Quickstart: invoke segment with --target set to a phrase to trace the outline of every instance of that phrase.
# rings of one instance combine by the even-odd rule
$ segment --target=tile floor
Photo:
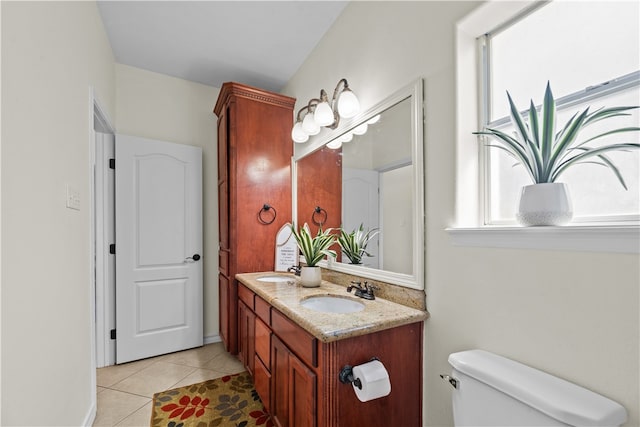
[[[97,369],[97,414],[93,426],[149,426],[153,393],[200,382],[243,371],[244,367],[235,357],[228,354],[221,343],[215,343],[198,348],[119,365]]]

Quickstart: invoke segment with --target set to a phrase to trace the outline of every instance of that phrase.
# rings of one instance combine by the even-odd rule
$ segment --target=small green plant
[[[365,230],[363,224],[360,224],[359,228],[354,230],[350,234],[341,229],[338,239],[338,243],[342,250],[342,253],[348,257],[352,264],[361,264],[363,255],[372,256],[365,250],[370,240],[380,232],[377,228]]]
[[[328,248],[335,243],[335,236],[332,234],[333,228],[329,228],[323,231],[320,227],[316,236],[312,238],[311,232],[307,223],[297,231],[295,225],[290,226],[297,243],[298,247],[302,253],[306,261],[307,266],[313,267],[326,256],[331,256],[335,258],[337,255],[336,251]]]
[[[601,108],[589,113],[589,106],[582,112],[578,111],[567,121],[560,131],[556,132],[556,104],[549,83],[547,83],[540,118],[532,100],[528,113],[528,123],[524,122],[523,116],[519,113],[509,93],[507,92],[512,123],[515,128],[515,135],[513,136],[499,130],[489,128],[473,134],[493,136],[502,144],[488,146],[502,149],[524,166],[534,183],[551,183],[556,181],[560,175],[570,167],[577,164],[590,163],[606,167],[612,171],[625,189],[628,189],[619,170],[605,153],[617,151],[626,151],[640,148],[640,143],[617,143],[590,147],[588,143],[612,134],[639,131],[639,127],[627,127],[610,130],[578,143],[578,136],[583,129],[596,122],[615,117],[630,115],[626,111],[639,108],[639,106]]]

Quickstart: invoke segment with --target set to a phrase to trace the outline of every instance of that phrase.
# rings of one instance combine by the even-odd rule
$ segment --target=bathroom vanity
[[[423,323],[426,318],[424,284],[424,203],[422,81],[416,80],[350,120],[342,120],[331,132],[323,132],[293,153],[290,136],[293,99],[236,84],[224,84],[214,112],[218,115],[218,184],[220,200],[220,243],[219,276],[221,337],[228,351],[237,355],[253,378],[255,389],[278,427],[422,426],[422,385]],[[351,265],[344,259],[321,261],[324,280],[319,288],[302,288],[294,275],[272,272],[275,237],[285,222],[293,220],[315,229],[337,227],[354,229],[360,225],[381,230],[377,240],[370,245],[371,254],[364,265]],[[366,386],[379,382],[363,373],[362,393],[375,398],[360,400],[346,372],[382,363],[383,392]],[[350,281],[363,279],[381,285],[375,300],[365,300],[347,292]],[[342,148],[327,148],[327,142],[346,137],[350,142]],[[343,312],[332,311],[339,305],[346,306]],[[366,188],[358,186],[365,174]]]
[[[256,389],[276,426],[381,426],[385,425],[418,426],[422,425],[422,378],[423,322],[429,315],[425,312],[379,298],[372,301],[356,298],[347,292],[345,287],[324,281],[319,288],[304,288],[297,284],[295,276],[278,273],[247,273],[235,275],[238,282],[239,358],[253,376]],[[356,396],[352,385],[340,383],[339,374],[345,365],[356,366],[367,362],[376,356],[388,371],[391,386],[391,394],[362,403]],[[361,311],[346,313],[329,313],[305,307],[304,302],[316,296],[329,296],[364,305]],[[277,281],[264,281],[270,276],[276,276]]]

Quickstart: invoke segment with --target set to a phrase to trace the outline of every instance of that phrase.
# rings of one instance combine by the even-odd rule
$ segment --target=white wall
[[[2,246],[2,332],[2,425],[79,425],[88,422],[95,399],[95,389],[92,383],[90,330],[92,313],[90,309],[90,134],[94,124],[90,112],[90,85],[94,88],[107,113],[114,118],[114,60],[95,3],[83,2],[2,2],[2,156],[1,160]],[[74,187],[80,192],[81,208],[78,212],[65,207],[66,183]]]
[[[203,153],[203,192],[204,250],[203,254],[204,282],[204,337],[213,337],[219,334],[217,277],[218,273],[218,257],[217,252],[218,238],[217,181],[217,118],[212,112],[220,89],[120,64],[116,64],[116,120],[118,133],[202,147]]]
[[[282,92],[299,99],[298,108],[322,89],[331,91],[340,78],[346,78],[366,109],[419,76],[425,79],[426,267],[427,306],[431,316],[425,323],[424,368],[424,424],[432,426],[452,425],[450,389],[437,375],[451,371],[446,359],[451,352],[479,347],[498,353],[562,377],[612,398],[624,405],[629,413],[629,426],[640,425],[639,380],[639,282],[640,262],[637,255],[453,247],[444,229],[454,223],[456,182],[454,30],[456,22],[481,3],[475,2],[430,2],[352,2]]]

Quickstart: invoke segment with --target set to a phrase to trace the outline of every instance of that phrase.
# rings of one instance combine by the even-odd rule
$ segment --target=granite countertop
[[[261,272],[236,274],[236,279],[242,283],[270,304],[318,339],[325,343],[355,336],[363,335],[374,332],[425,320],[428,316],[427,312],[412,308],[377,297],[371,301],[348,294],[345,287],[323,280],[321,286],[316,288],[306,288],[301,286],[297,277],[288,273]],[[300,302],[310,296],[333,295],[357,301],[366,306],[362,311],[351,313],[329,313],[317,311],[303,307]],[[287,282],[269,282],[257,281],[260,276],[288,276],[292,279]]]

